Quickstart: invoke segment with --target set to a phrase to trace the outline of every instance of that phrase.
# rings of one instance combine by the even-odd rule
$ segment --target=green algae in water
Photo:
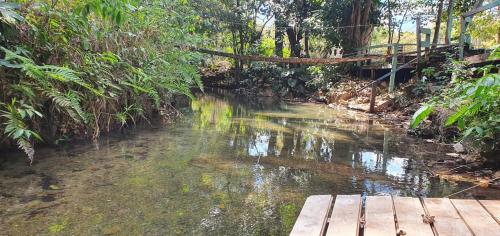
[[[128,183],[131,185],[142,187],[145,187],[151,185],[149,180],[148,177],[142,176],[134,176],[136,177],[131,177],[128,179]]]
[[[63,231],[67,227],[69,223],[69,219],[66,217],[64,217],[56,223],[52,224],[48,227],[48,231],[51,233],[59,233]]]
[[[204,173],[201,176],[201,184],[206,187],[212,187],[213,185],[213,180],[211,175]]]
[[[287,203],[280,206],[279,210],[280,214],[280,220],[282,225],[283,231],[288,232],[292,230],[296,217],[299,213],[299,209],[295,204],[291,203]]]
[[[185,194],[190,192],[190,188],[189,185],[185,184],[183,184],[182,188],[182,192],[185,193]]]

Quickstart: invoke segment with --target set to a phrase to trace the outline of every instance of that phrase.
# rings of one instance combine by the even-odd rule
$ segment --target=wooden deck
[[[359,195],[337,195],[335,201],[331,195],[317,195],[308,197],[303,207],[290,235],[295,236],[311,235],[344,236],[404,236],[438,236],[500,236],[500,200],[482,200],[435,198],[426,198],[422,199],[407,197],[375,196],[369,196],[364,199]]]

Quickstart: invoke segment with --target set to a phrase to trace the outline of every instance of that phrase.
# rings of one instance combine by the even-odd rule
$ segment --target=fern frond
[[[69,68],[51,65],[37,65],[34,61],[29,58],[19,55],[14,52],[7,49],[3,47],[0,47],[5,53],[5,57],[4,57],[2,65],[12,65],[9,67],[15,68],[19,68],[29,77],[36,80],[37,82],[42,83],[45,88],[49,82],[44,78],[48,78],[64,83],[74,83],[90,91],[99,96],[103,96],[103,92],[96,89],[91,85],[83,80],[79,77],[79,73]]]
[[[49,90],[44,92],[47,97],[51,98],[54,103],[55,104],[77,122],[83,121],[84,123],[88,123],[88,117],[81,107],[80,102],[80,97],[75,93],[71,91],[64,93],[54,89]]]
[[[25,152],[25,153],[28,157],[30,161],[30,163],[31,165],[34,159],[35,150],[34,150],[33,146],[28,140],[21,138],[22,139],[17,139],[17,143],[19,148]]]
[[[42,140],[39,134],[29,129],[28,125],[23,121],[26,119],[31,119],[35,116],[41,117],[42,116],[40,112],[36,111],[33,107],[17,101],[14,97],[9,104],[1,103],[0,112],[0,116],[7,120],[2,124],[5,126],[4,133],[10,138],[16,141],[18,147],[26,153],[32,163],[34,156],[34,149],[31,142],[33,140]]]
[[[91,91],[95,94],[99,96],[103,96],[103,93],[84,81],[79,77],[78,72],[75,71],[69,68],[50,65],[46,65],[42,66],[38,66],[39,69],[44,72],[45,75],[50,78],[63,82],[68,83],[66,82],[71,82],[81,86]]]

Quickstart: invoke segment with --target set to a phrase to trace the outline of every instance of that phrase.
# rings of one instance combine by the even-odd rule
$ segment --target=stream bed
[[[0,235],[288,235],[307,196],[317,194],[349,194],[442,197],[469,186],[464,183],[450,182],[431,177],[421,158],[438,158],[449,151],[441,146],[411,138],[401,130],[370,119],[368,115],[352,111],[331,109],[324,105],[310,104],[292,104],[269,98],[248,99],[223,91],[214,91],[197,95],[197,100],[191,102],[190,107],[182,108],[183,117],[174,123],[154,128],[147,126],[126,130],[125,134],[116,134],[101,138],[98,142],[73,143],[63,148],[41,148],[37,150],[35,163],[30,167],[22,153],[0,153]],[[473,197],[469,192],[459,197]]]

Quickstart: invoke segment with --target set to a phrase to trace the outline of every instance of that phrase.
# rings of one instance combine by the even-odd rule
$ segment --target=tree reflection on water
[[[61,235],[101,235],[109,231],[129,235],[288,235],[307,196],[317,194],[379,194],[443,196],[457,189],[457,184],[430,179],[419,163],[419,158],[413,150],[413,140],[394,130],[372,121],[365,115],[349,111],[328,108],[323,105],[305,104],[289,104],[271,99],[244,99],[232,94],[220,91],[212,94],[199,94],[182,120],[166,128],[157,130],[137,129],[133,135],[99,140],[96,144],[76,144],[64,150],[40,150],[37,160],[42,160],[31,168],[14,156],[0,168],[1,195],[13,197],[0,197],[0,230],[8,235],[43,235],[48,233],[47,227],[61,229]],[[60,190],[46,189],[53,184]],[[432,151],[432,155],[438,156],[440,152]]]

